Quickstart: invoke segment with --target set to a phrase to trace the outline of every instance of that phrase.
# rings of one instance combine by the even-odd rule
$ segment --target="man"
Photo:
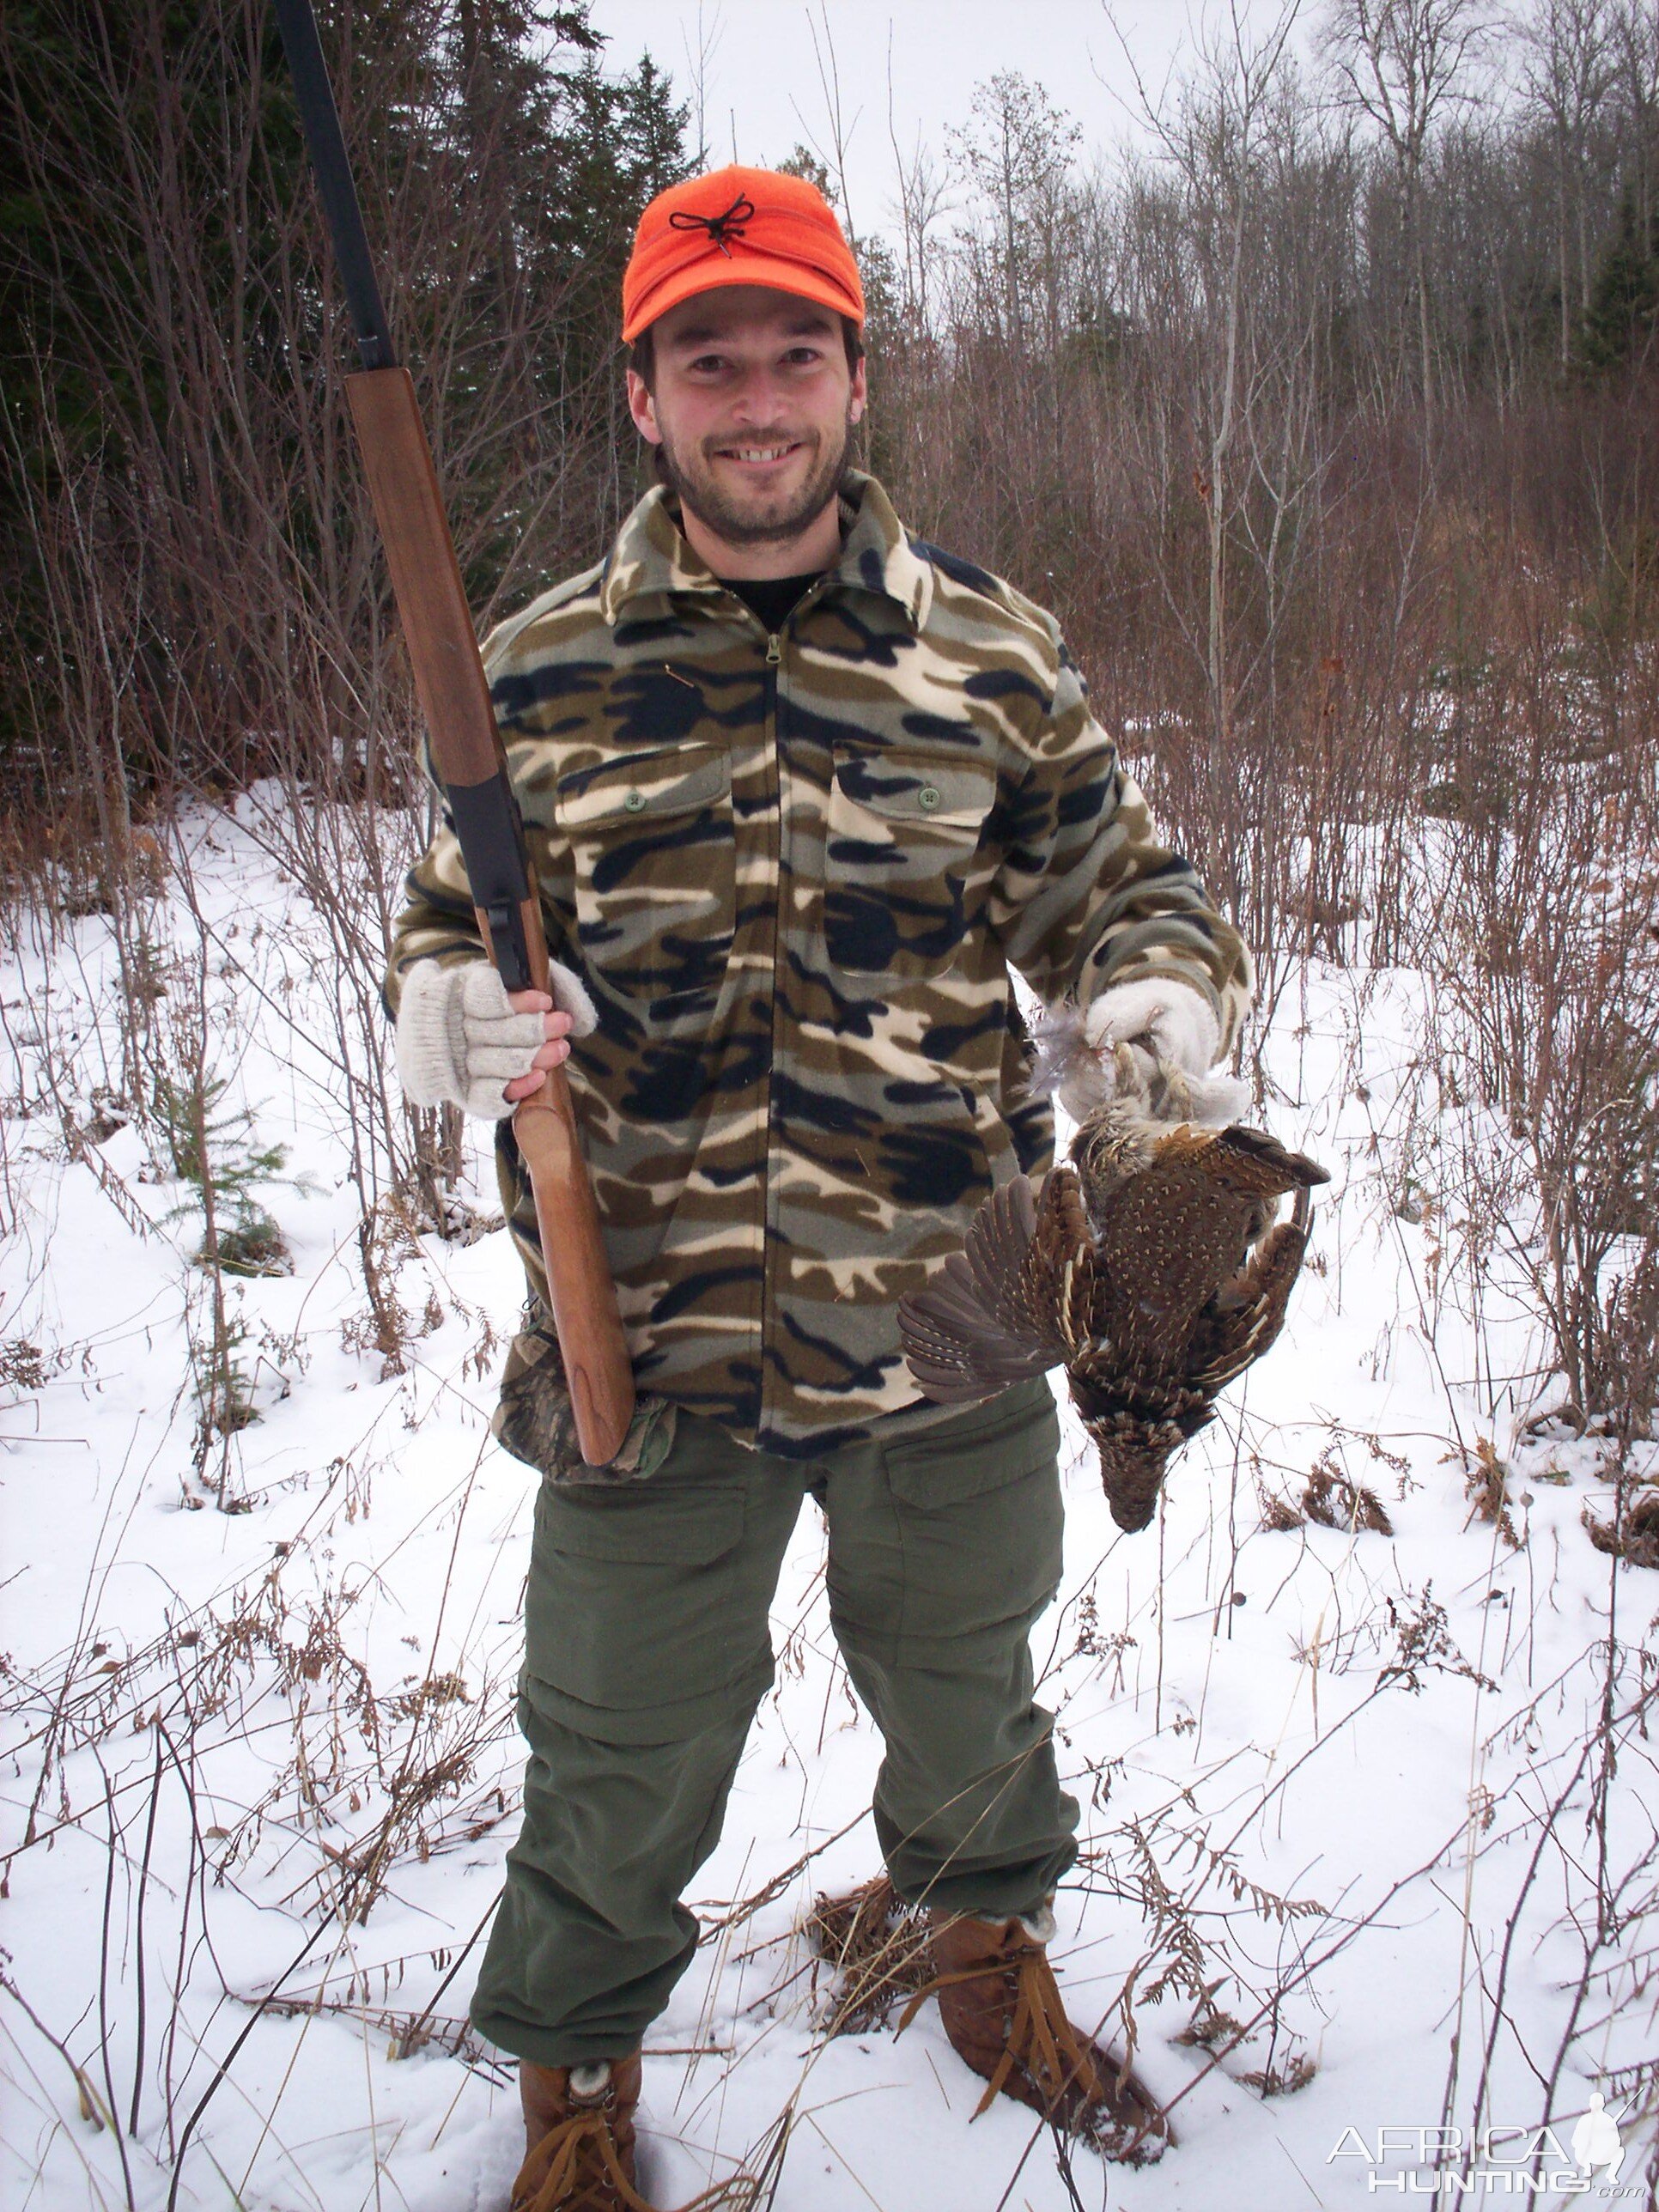
[[[828,1519],[830,1612],[854,1684],[885,1737],[874,1825],[898,1897],[931,1911],[939,2001],[955,2047],[998,2086],[1110,2147],[1141,2150],[1162,2119],[1140,2087],[1066,2022],[1043,1951],[1054,1886],[1075,1858],[1076,1802],[1060,1790],[1026,1639],[1060,1577],[1057,1415],[1046,1382],[1021,1384],[963,1413],[921,1404],[898,1349],[897,1301],[927,1281],[994,1187],[1052,1161],[1050,1109],[1030,1097],[1010,964],[1050,1004],[1074,998],[1095,1045],[1140,1037],[1160,1058],[1201,1075],[1228,1049],[1250,994],[1248,957],[1185,862],[1160,848],[1049,617],[1000,580],[907,535],[879,485],[845,465],[866,399],[860,278],[831,209],[802,180],[735,166],[670,189],[645,210],[623,290],[629,405],[662,479],[628,518],[609,556],[496,629],[483,648],[556,956],[553,999],[505,993],[483,957],[456,841],[446,830],[412,872],[387,984],[408,1094],[502,1117],[566,1058],[641,1395],[628,1441],[608,1468],[584,1468],[573,1442],[530,1200],[507,1120],[497,1127],[501,1188],[533,1296],[504,1377],[497,1434],[543,1471],[526,1605],[526,1814],[472,2008],[478,2029],[520,2059],[529,2154],[513,2199],[520,2212],[605,2212],[640,2205],[632,2153],[641,2039],[696,1946],[681,1893],[713,1848],[754,1709],[773,1676],[766,1611],[805,1492]]]

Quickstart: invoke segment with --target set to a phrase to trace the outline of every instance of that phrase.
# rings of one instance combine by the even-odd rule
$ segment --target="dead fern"
[[[1288,2060],[1283,2066],[1248,2072],[1236,2077],[1243,2085],[1256,2090],[1264,2098],[1293,2094],[1307,2086],[1315,2077],[1318,2069],[1316,2062],[1305,2053],[1300,2053]]]
[[[1194,2024],[1189,2031],[1196,2042],[1219,2033],[1213,1993],[1232,1977],[1212,1978],[1208,1951],[1196,1928],[1188,1901],[1165,1881],[1147,1835],[1133,1821],[1127,1830],[1142,1911],[1152,1925],[1148,1965],[1163,1957],[1164,1964],[1142,1992],[1147,2002],[1155,2002],[1176,1990],[1188,1995],[1194,2008]],[[1131,1997],[1135,1975],[1131,1973],[1120,2000],[1133,2045]]]
[[[1582,1521],[1595,1549],[1632,1565],[1659,1569],[1659,1492],[1649,1490],[1641,1492],[1620,1511],[1616,1510],[1612,1521],[1601,1521],[1586,1508]]]
[[[884,1874],[841,1897],[817,1896],[803,1923],[803,1932],[819,1960],[831,1968],[835,1979],[825,2033],[830,2036],[862,2033],[886,2026],[895,2005],[912,1997],[933,1978],[930,1932],[924,1911],[901,1900]]]
[[[411,1690],[398,1693],[386,1701],[386,1710],[398,1719],[416,1720],[431,1708],[452,1703],[471,1704],[471,1695],[463,1677],[453,1671],[430,1676]]]
[[[1523,1543],[1511,1519],[1507,1487],[1507,1466],[1497,1455],[1491,1439],[1485,1437],[1476,1439],[1474,1466],[1466,1466],[1466,1494],[1470,1501],[1470,1510],[1464,1525],[1467,1529],[1478,1519],[1495,1527],[1503,1540],[1512,1549],[1519,1550]]]
[[[1273,2051],[1285,2041],[1279,2020],[1279,1992],[1250,1991],[1231,1954],[1227,1931],[1231,1910],[1200,1906],[1200,1900],[1211,1882],[1219,1882],[1236,1904],[1279,1927],[1304,1917],[1326,1917],[1326,1908],[1315,1899],[1285,1898],[1249,1877],[1228,1850],[1212,1844],[1206,1830],[1189,1828],[1163,1838],[1162,1856],[1171,1869],[1188,1857],[1190,1869],[1181,1887],[1161,1863],[1158,1832],[1130,1821],[1125,1832],[1133,1856],[1133,1888],[1150,1927],[1146,1950],[1126,1978],[1117,2005],[1131,2057],[1137,2039],[1136,2003],[1182,1995],[1191,2005],[1190,2018],[1173,2040],[1212,2051],[1218,2058],[1243,2044],[1256,2041],[1262,2030],[1218,2002],[1224,1990],[1237,1987],[1258,2024],[1265,2016],[1273,2023],[1267,2067],[1243,2080],[1266,2095],[1303,2086],[1305,2059],[1292,2057],[1273,2065]],[[1212,1942],[1200,1924],[1206,1918],[1216,1922],[1222,1933]]]
[[[30,1340],[20,1336],[0,1343],[0,1384],[27,1394],[41,1390],[69,1362],[70,1353],[59,1349],[47,1353]]]
[[[1328,1452],[1322,1456],[1311,1471],[1300,1502],[1306,1518],[1349,1534],[1364,1530],[1391,1536],[1394,1533],[1391,1520],[1377,1495],[1365,1486],[1353,1483]]]
[[[1263,1487],[1259,1492],[1261,1509],[1260,1526],[1264,1530],[1271,1532],[1288,1532],[1305,1526],[1307,1517],[1295,1504],[1278,1493],[1271,1492]]]
[[[1184,2028],[1170,2039],[1176,2045],[1212,2050],[1218,2045],[1224,2049],[1249,2039],[1251,2033],[1245,2022],[1214,2005],[1214,1993],[1224,1986],[1229,1977],[1219,1976],[1206,1985],[1202,2001]]]
[[[1317,1900],[1310,1899],[1288,1899],[1266,1887],[1246,1875],[1230,1852],[1209,1844],[1206,1837],[1195,1835],[1190,1838],[1199,1863],[1207,1863],[1207,1878],[1218,1879],[1231,1893],[1235,1902],[1248,1904],[1263,1920],[1281,1925],[1291,1919],[1307,1917],[1323,1917],[1328,1910]]]
[[[431,1286],[420,1320],[412,1316],[399,1297],[399,1276],[406,1262],[420,1258],[420,1236],[432,1226],[407,1182],[385,1193],[362,1217],[357,1232],[360,1266],[369,1303],[364,1310],[342,1324],[342,1342],[349,1352],[376,1354],[380,1359],[380,1380],[390,1380],[406,1372],[410,1346],[442,1326],[447,1314]]]

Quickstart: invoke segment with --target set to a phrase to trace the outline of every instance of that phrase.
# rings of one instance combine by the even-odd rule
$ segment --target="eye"
[[[816,345],[804,342],[790,349],[784,356],[786,364],[791,366],[810,367],[818,364],[823,358],[823,351]]]
[[[720,374],[727,365],[724,356],[711,352],[699,355],[686,363],[686,373],[693,375],[711,376]]]

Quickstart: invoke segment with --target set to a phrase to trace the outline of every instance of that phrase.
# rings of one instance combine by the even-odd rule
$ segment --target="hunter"
[[[1023,1089],[1028,1065],[1011,969],[1048,1006],[1070,1000],[1102,1048],[1131,1039],[1200,1076],[1228,1053],[1251,995],[1249,956],[1185,860],[1160,844],[1050,615],[996,576],[909,533],[878,482],[848,464],[866,398],[860,274],[830,205],[800,179],[734,165],[671,187],[644,210],[623,286],[628,401],[658,475],[605,557],[495,629],[483,648],[555,956],[551,996],[506,994],[482,946],[456,837],[445,828],[411,872],[386,982],[406,1095],[494,1119],[503,1201],[532,1291],[494,1424],[506,1447],[538,1468],[519,1717],[530,1746],[522,1822],[471,2011],[478,2031],[519,2061],[528,2146],[513,2212],[639,2212],[635,2130],[644,2035],[692,1959],[700,1929],[682,1897],[714,1845],[754,1712],[774,1677],[768,1608],[805,1496],[828,1523],[828,1606],[853,1685],[885,1741],[872,1819],[896,1897],[925,1911],[944,2026],[969,2068],[1108,2152],[1143,2157],[1169,2138],[1159,2107],[1123,2063],[1067,2021],[1045,1952],[1079,1813],[1060,1782],[1027,1643],[1061,1577],[1060,1429],[1046,1379],[963,1411],[922,1403],[899,1350],[897,1304],[928,1282],[993,1187],[1052,1163],[1052,1109]],[[563,1386],[528,1186],[506,1115],[566,1060],[640,1391],[625,1445],[603,1468],[582,1463]]]

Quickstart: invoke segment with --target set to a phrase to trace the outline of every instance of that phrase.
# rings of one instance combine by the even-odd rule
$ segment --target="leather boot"
[[[526,2130],[526,2158],[514,2186],[510,2212],[653,2212],[635,2187],[634,2116],[641,2090],[641,2059],[638,2051],[625,2058],[573,2068],[520,2064],[520,2091]]]
[[[1080,2136],[1108,2158],[1133,2164],[1151,2163],[1175,2142],[1173,2133],[1157,2101],[1128,2067],[1069,2022],[1041,1936],[1048,1926],[1016,1917],[991,1921],[933,1912],[933,1982],[947,2035],[960,2057],[990,2083],[975,2112],[984,2112],[999,2089],[1031,2107],[1067,2134]],[[905,2016],[907,2020],[930,1990],[923,1990]]]

